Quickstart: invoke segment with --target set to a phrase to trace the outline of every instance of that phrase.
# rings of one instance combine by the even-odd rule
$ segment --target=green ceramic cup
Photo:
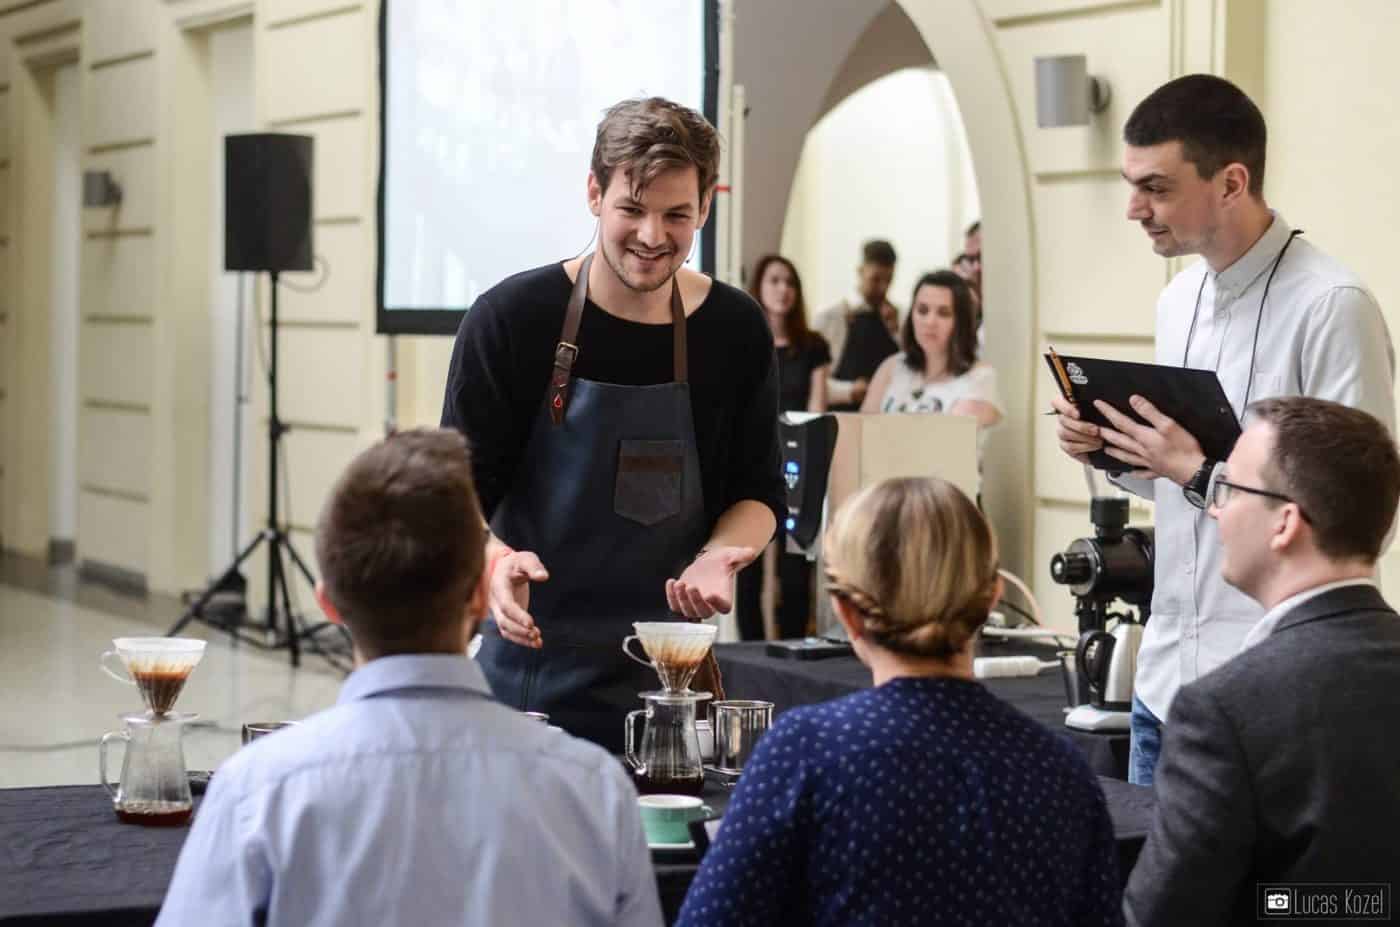
[[[647,839],[650,844],[685,844],[691,841],[688,825],[691,821],[705,819],[713,813],[698,797],[679,795],[658,794],[639,796],[638,802]]]

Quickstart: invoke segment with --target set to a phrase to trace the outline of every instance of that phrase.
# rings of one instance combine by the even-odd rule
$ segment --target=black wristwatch
[[[1199,509],[1204,510],[1207,506],[1207,494],[1212,476],[1217,462],[1206,457],[1201,466],[1191,478],[1183,485],[1182,490],[1184,496],[1189,503]]]

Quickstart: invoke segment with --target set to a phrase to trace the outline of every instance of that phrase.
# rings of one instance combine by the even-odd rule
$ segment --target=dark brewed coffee
[[[151,710],[159,715],[171,711],[190,673],[190,668],[178,671],[164,670],[133,670],[132,676]]]
[[[117,817],[124,823],[156,827],[174,827],[183,826],[189,822],[193,809],[191,805],[184,805],[173,802],[129,802],[115,807]]]
[[[636,787],[641,794],[674,794],[698,796],[702,794],[704,783],[703,772],[694,776],[682,776],[672,772],[634,772],[633,777]]]

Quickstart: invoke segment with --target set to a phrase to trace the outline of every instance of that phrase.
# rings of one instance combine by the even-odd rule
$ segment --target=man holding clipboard
[[[1157,300],[1156,363],[1215,371],[1237,417],[1249,402],[1275,396],[1308,395],[1354,406],[1375,415],[1394,432],[1393,348],[1377,302],[1357,276],[1299,236],[1263,199],[1266,126],[1257,106],[1232,83],[1210,75],[1190,75],[1165,84],[1139,104],[1124,127],[1123,176],[1132,187],[1126,218],[1140,224],[1161,257],[1197,254],[1203,258],[1174,277]],[[1223,581],[1218,528],[1204,507],[1224,462],[1207,458],[1194,436],[1139,395],[1129,403],[1138,420],[1104,403],[1096,405],[1112,427],[1103,428],[1084,421],[1074,405],[1056,396],[1059,446],[1077,461],[1103,449],[1129,471],[1112,479],[1123,488],[1155,502],[1156,550],[1153,607],[1139,656],[1131,723],[1130,782],[1152,784],[1163,723],[1176,690],[1233,657],[1263,609]]]

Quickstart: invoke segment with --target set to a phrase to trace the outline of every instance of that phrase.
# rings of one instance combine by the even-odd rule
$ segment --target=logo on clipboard
[[[1071,361],[1065,365],[1066,373],[1071,382],[1077,385],[1083,386],[1088,384],[1089,380],[1087,376],[1079,365]]]

